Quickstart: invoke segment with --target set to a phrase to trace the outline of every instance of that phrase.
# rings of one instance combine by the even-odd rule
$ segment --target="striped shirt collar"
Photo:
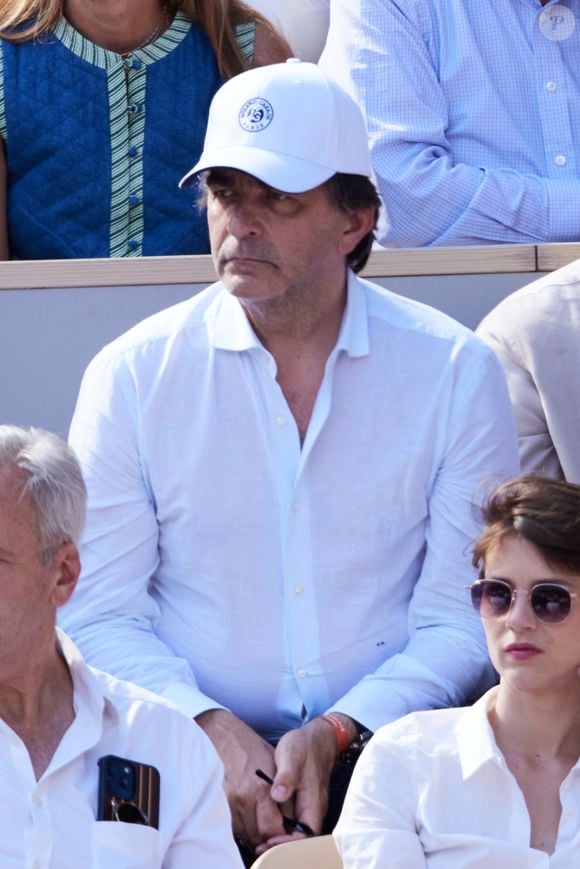
[[[123,55],[116,52],[103,48],[86,38],[69,23],[63,15],[53,29],[54,35],[64,46],[90,64],[102,68],[108,68],[126,60]],[[155,62],[163,58],[179,45],[191,28],[191,22],[181,11],[177,13],[170,26],[153,42],[130,53],[131,60],[138,60],[147,65]]]

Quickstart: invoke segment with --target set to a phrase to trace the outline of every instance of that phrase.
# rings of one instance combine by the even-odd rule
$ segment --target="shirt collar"
[[[60,628],[56,627],[56,641],[57,649],[67,664],[73,684],[75,714],[81,715],[100,734],[102,728],[103,716],[116,715],[115,707],[107,700],[99,681],[85,662],[78,648],[70,638]]]
[[[210,346],[221,349],[239,352],[263,347],[251,326],[241,304],[222,285],[222,289],[208,309],[206,317]],[[334,353],[344,349],[352,358],[369,355],[369,337],[366,296],[364,285],[352,271],[348,270],[346,306]]]
[[[495,741],[495,737],[488,718],[489,707],[497,692],[497,687],[494,687],[480,698],[473,706],[469,707],[456,724],[456,734],[463,779],[466,780],[472,776],[482,767],[490,762],[503,763],[503,759]]]
[[[104,69],[110,68],[126,62],[122,56],[116,52],[103,48],[85,37],[71,25],[65,17],[61,16],[52,29],[53,34],[65,47],[88,63]],[[191,22],[183,12],[177,12],[170,26],[152,43],[130,52],[132,60],[138,60],[147,65],[162,59],[181,43],[191,28]]]
[[[263,348],[248,319],[240,302],[227,291],[222,284],[222,290],[217,295],[208,309],[206,316],[209,344],[217,349],[242,352],[254,348]]]
[[[336,350],[344,350],[353,358],[369,355],[369,333],[367,303],[364,283],[349,269],[347,273],[347,302],[336,346]]]

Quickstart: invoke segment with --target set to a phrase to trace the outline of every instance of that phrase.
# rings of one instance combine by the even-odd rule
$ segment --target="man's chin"
[[[254,277],[237,275],[233,276],[227,275],[221,278],[223,284],[229,293],[241,301],[247,300],[249,302],[265,301],[278,295],[269,284],[259,281]]]
[[[241,299],[255,300],[266,299],[278,295],[276,291],[274,281],[266,277],[264,268],[259,269],[234,267],[226,267],[220,272],[220,279],[227,290],[232,295]]]

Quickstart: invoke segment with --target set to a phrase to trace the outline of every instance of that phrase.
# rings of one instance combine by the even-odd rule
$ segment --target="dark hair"
[[[491,549],[510,537],[518,537],[534,545],[548,564],[571,573],[580,574],[580,486],[560,480],[538,475],[527,475],[508,481],[496,489],[491,495],[483,509],[484,529],[474,544],[473,565],[480,570],[480,576],[484,576],[485,560]]]
[[[370,254],[375,236],[374,230],[376,226],[381,201],[373,184],[367,177],[361,175],[342,173],[337,173],[322,185],[327,190],[332,204],[341,211],[348,214],[358,209],[373,206],[376,210],[375,219],[373,227],[360,241],[347,257],[347,265],[357,273],[365,266]],[[212,170],[202,171],[198,177],[198,184],[197,207],[202,211],[207,205],[207,179]],[[258,182],[268,187],[264,182]]]
[[[373,182],[368,178],[362,175],[343,173],[337,173],[324,184],[334,205],[340,210],[348,214],[359,209],[373,206],[376,210],[373,228],[363,237],[347,257],[347,265],[356,273],[363,269],[369,257],[375,237],[375,230],[378,218],[381,201]]]

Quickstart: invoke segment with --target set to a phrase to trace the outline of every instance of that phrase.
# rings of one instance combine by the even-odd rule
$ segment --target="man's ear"
[[[54,556],[52,568],[54,578],[50,595],[50,603],[55,607],[59,607],[67,603],[73,593],[77,583],[81,568],[80,559],[77,547],[74,543],[70,542],[62,545],[57,551]]]
[[[355,249],[358,244],[374,227],[376,219],[376,208],[373,204],[369,206],[353,210],[346,216],[347,220],[347,224],[340,238],[339,247],[339,252],[345,256],[349,254]]]

